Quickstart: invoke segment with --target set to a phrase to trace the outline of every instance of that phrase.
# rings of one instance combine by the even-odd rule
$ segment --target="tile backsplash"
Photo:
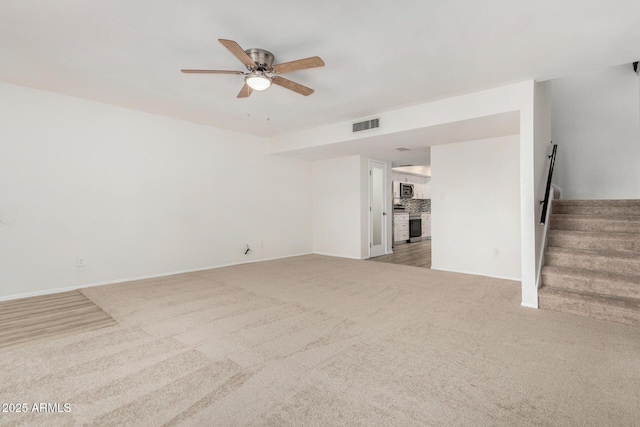
[[[426,212],[431,213],[431,199],[395,199],[393,203],[404,206],[405,210],[409,213],[417,213]]]

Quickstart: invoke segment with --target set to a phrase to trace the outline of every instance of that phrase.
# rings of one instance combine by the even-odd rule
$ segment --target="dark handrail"
[[[551,184],[556,155],[557,148],[557,144],[554,143],[552,153],[549,157],[551,159],[550,164],[544,200],[540,201],[543,206],[540,224],[544,225],[546,221],[546,216],[548,207]]]

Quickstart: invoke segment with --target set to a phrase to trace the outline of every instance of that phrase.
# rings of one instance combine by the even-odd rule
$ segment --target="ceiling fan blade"
[[[244,73],[240,71],[222,70],[204,70],[186,69],[182,69],[181,72],[186,73],[193,73],[214,74],[244,74]]]
[[[272,83],[283,87],[303,95],[307,96],[313,93],[314,90],[305,86],[299,84],[285,78],[274,76],[272,79]]]
[[[231,40],[222,39],[218,39],[221,44],[222,44],[235,56],[244,64],[248,67],[258,67],[255,63],[246,53],[235,41]]]
[[[238,93],[237,98],[246,98],[250,96],[253,91],[246,83],[242,88],[240,92]]]
[[[325,64],[321,58],[317,56],[312,57],[284,63],[273,66],[273,70],[277,73],[286,73],[309,68],[321,67],[325,65]]]

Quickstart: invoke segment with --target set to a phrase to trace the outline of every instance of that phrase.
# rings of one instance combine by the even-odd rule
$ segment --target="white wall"
[[[609,199],[640,198],[640,77],[634,72],[631,63],[550,81],[552,97],[552,140],[559,146],[553,181],[562,189],[562,199]]]
[[[267,140],[210,127],[56,94],[0,83],[0,219],[0,297],[40,293],[55,289],[93,284],[312,252],[311,201],[311,162],[268,155]],[[85,258],[86,267],[75,267],[78,256]],[[249,255],[243,255],[246,242],[254,249]]]
[[[313,166],[313,251],[318,254],[358,259],[369,259],[369,175],[369,158],[365,156],[349,156],[340,158],[314,161]],[[392,190],[391,163],[375,159],[370,159],[386,163],[387,212],[391,212],[392,202]],[[386,215],[386,253],[392,253],[392,214]]]
[[[362,247],[361,243],[363,227],[362,220],[362,198],[367,197],[367,193],[362,193],[362,160],[359,155],[335,159],[313,161],[313,253],[350,258],[361,259]]]
[[[546,242],[545,227],[540,222],[543,205],[539,203],[544,198],[550,162],[549,155],[551,151],[551,99],[549,82],[535,83],[534,96],[534,145],[533,149],[534,157],[534,177],[535,187],[533,203],[536,208],[535,236],[536,282],[535,287],[523,289],[523,297],[524,305],[538,307],[537,289],[539,288],[543,258],[544,246]]]
[[[432,169],[432,269],[454,271],[517,280],[521,279],[520,191],[519,149],[520,139],[518,135],[434,146],[431,149]],[[499,258],[494,255],[495,248],[499,250]]]

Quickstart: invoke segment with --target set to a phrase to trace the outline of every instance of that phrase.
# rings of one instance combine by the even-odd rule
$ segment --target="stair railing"
[[[546,220],[546,215],[549,203],[549,197],[551,188],[551,184],[553,173],[556,156],[557,144],[553,144],[552,154],[548,156],[551,159],[550,162],[548,177],[546,185],[546,189],[545,193],[544,200],[540,201],[541,204],[543,204],[542,213],[540,223],[542,225],[544,225]]]

